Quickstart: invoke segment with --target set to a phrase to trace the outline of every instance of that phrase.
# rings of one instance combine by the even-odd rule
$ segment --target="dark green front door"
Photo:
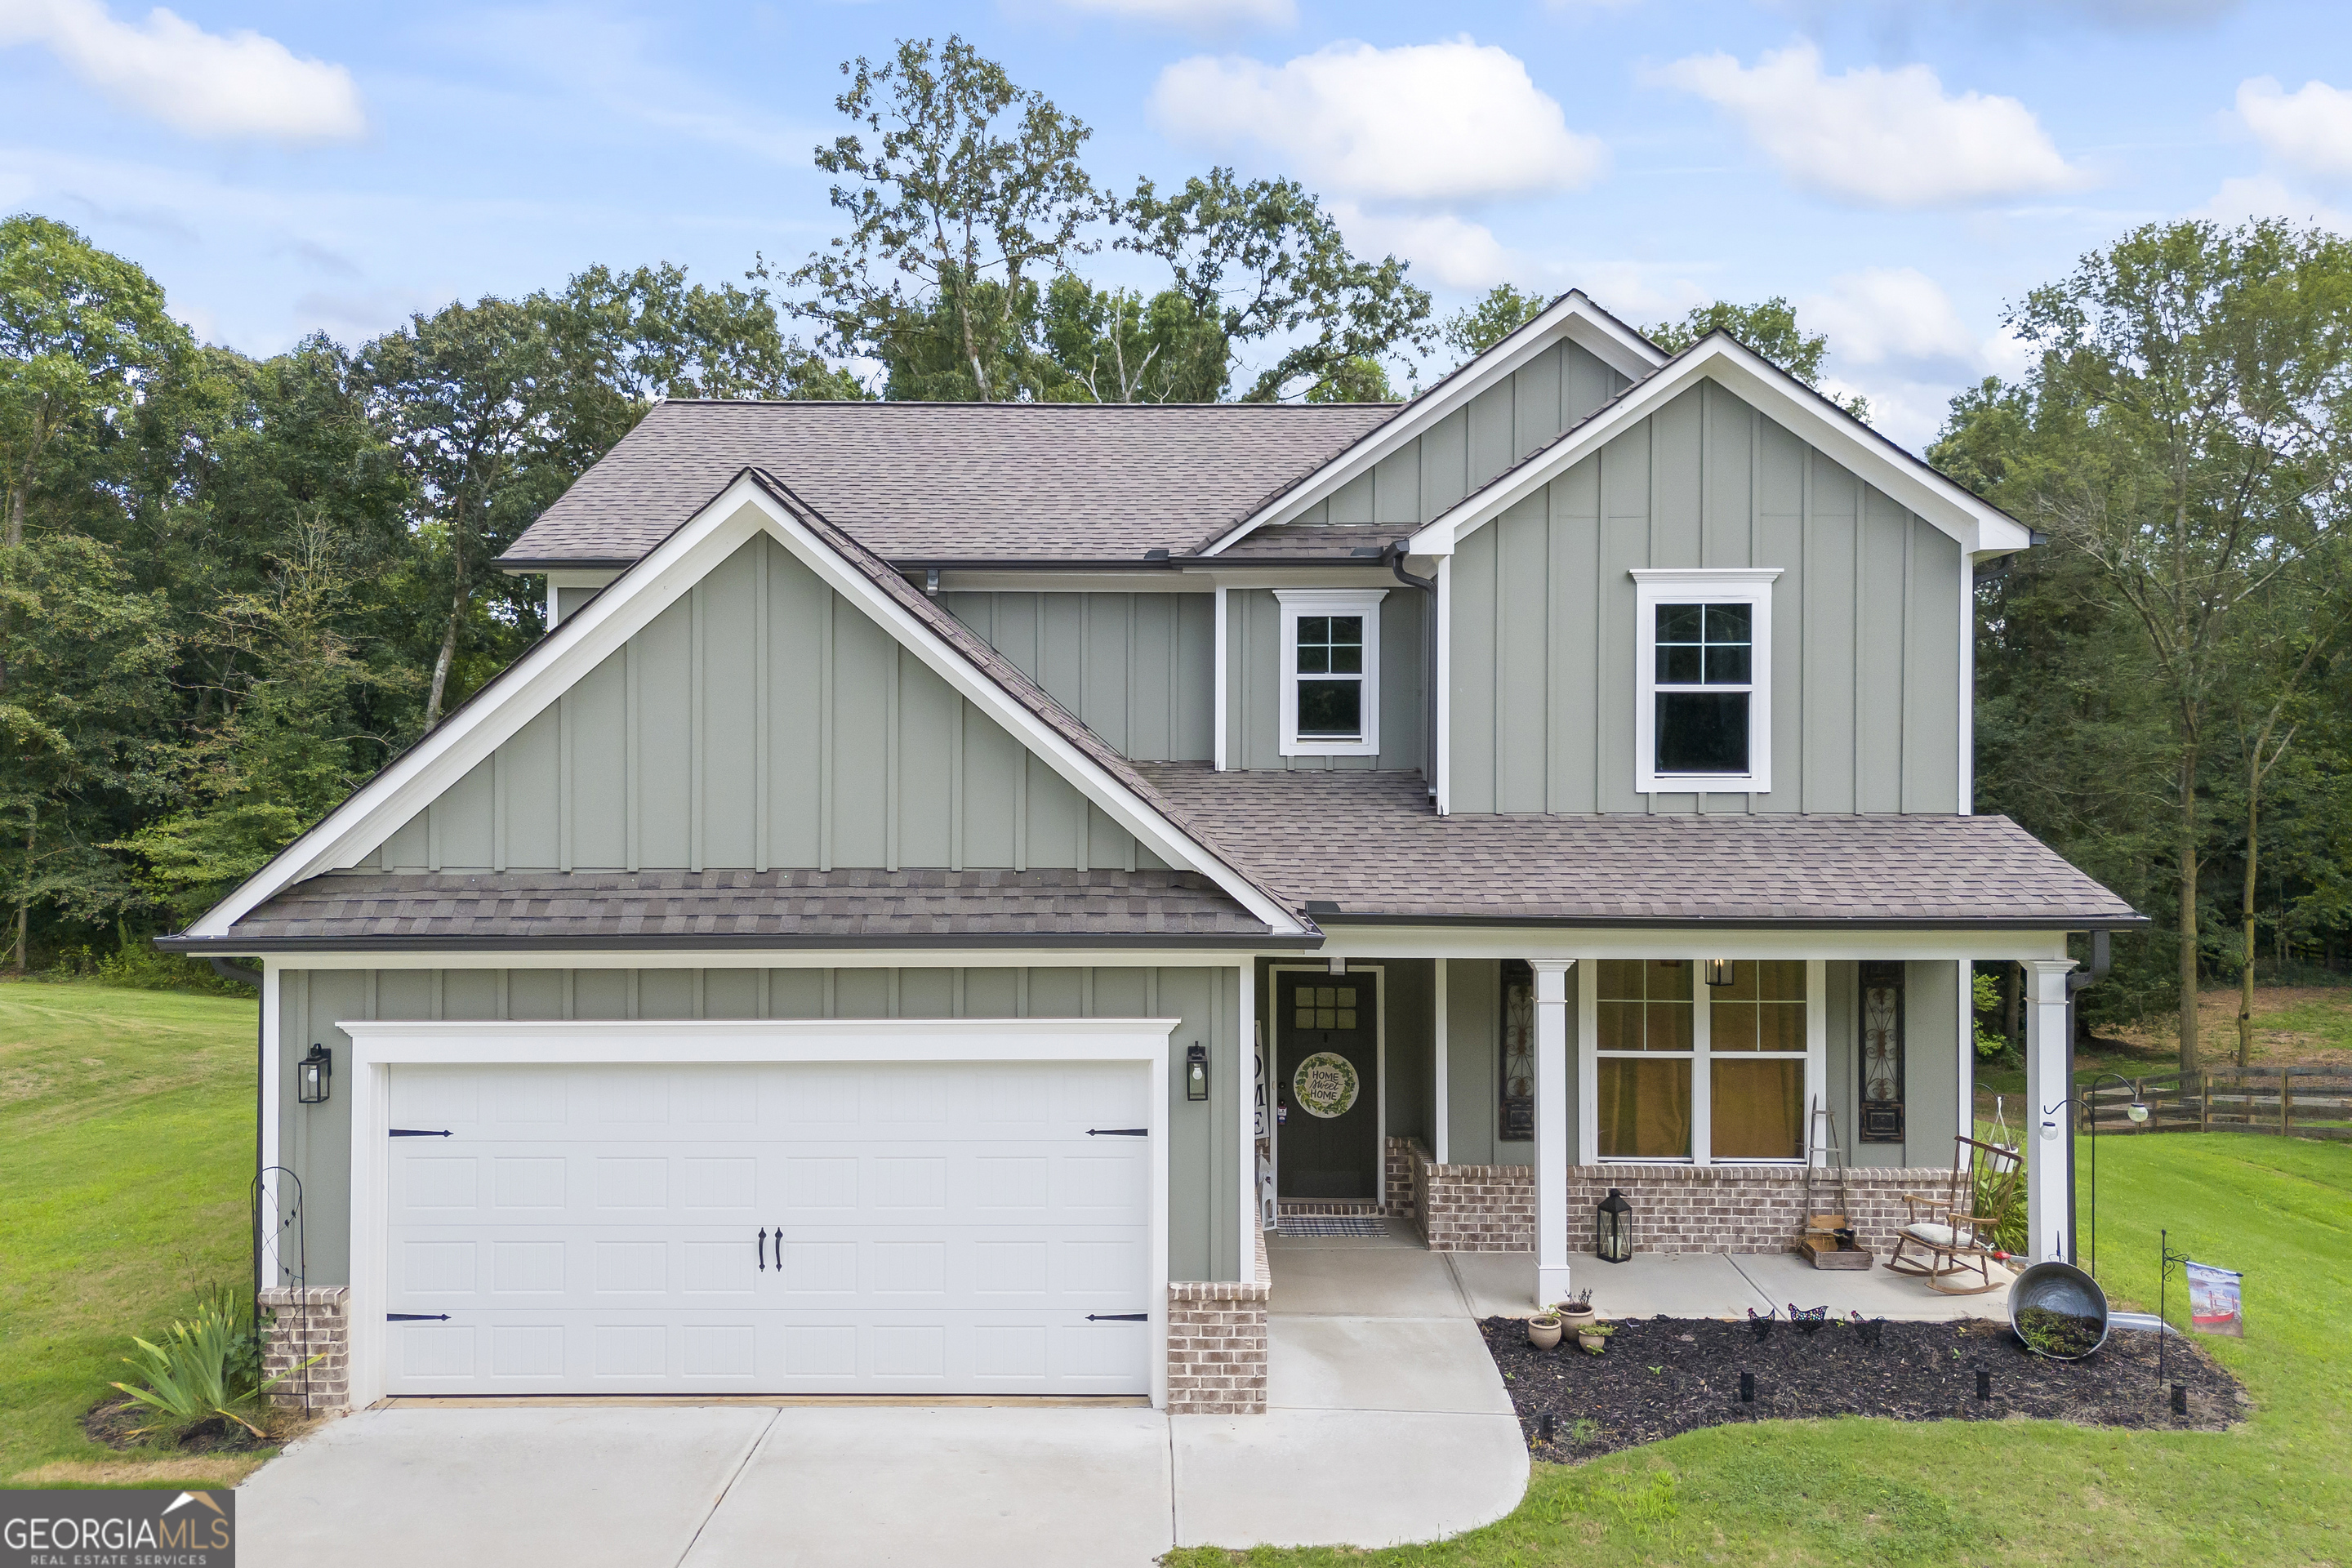
[[[1289,1199],[1378,1201],[1381,1196],[1377,1081],[1377,989],[1372,974],[1282,973],[1276,987],[1276,1092],[1286,1111],[1277,1132],[1279,1196]]]

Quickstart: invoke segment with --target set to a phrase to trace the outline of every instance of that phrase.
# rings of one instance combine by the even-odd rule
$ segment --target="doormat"
[[[1360,1215],[1281,1215],[1278,1220],[1278,1235],[1285,1237],[1384,1237],[1389,1234],[1387,1223],[1379,1216]]]

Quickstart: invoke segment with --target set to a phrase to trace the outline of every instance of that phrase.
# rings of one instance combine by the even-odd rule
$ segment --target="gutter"
[[[157,948],[200,957],[317,952],[404,952],[467,954],[488,952],[646,952],[708,951],[842,952],[962,950],[1168,950],[1310,951],[1322,945],[1323,934],[1223,933],[1203,936],[1160,932],[1097,934],[995,932],[800,936],[785,934],[708,933],[584,935],[353,935],[306,937],[158,937]]]
[[[2095,942],[2102,942],[2109,930],[2137,930],[2149,924],[2147,917],[2136,915],[2098,921],[2074,916],[1984,918],[1886,918],[1778,917],[1731,913],[1700,917],[1686,916],[1397,913],[1350,913],[1331,903],[1311,900],[1305,908],[1308,918],[1321,928],[1423,926],[1480,928],[1591,929],[1631,929],[1673,931],[1722,931],[1728,928],[1789,931],[1984,931],[2060,932],[2091,930]]]

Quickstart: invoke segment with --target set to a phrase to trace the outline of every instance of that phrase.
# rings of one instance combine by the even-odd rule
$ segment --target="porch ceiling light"
[[[298,1064],[298,1102],[305,1104],[325,1103],[330,1098],[331,1075],[331,1052],[321,1044],[314,1044],[307,1054]]]

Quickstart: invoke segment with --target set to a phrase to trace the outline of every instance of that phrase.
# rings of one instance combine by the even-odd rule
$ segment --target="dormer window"
[[[1636,570],[1638,627],[1635,758],[1637,790],[1767,793],[1770,787],[1770,595],[1779,569],[1715,571]]]
[[[1281,608],[1282,657],[1280,710],[1282,755],[1377,756],[1379,751],[1379,607],[1386,590],[1276,590]]]

